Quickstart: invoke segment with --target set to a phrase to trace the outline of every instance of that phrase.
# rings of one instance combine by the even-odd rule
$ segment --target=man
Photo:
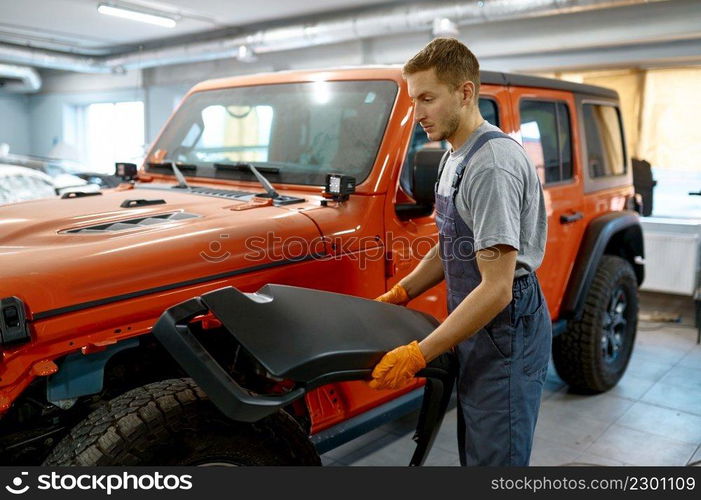
[[[371,386],[378,389],[394,389],[405,386],[428,362],[452,348],[458,357],[458,446],[462,465],[528,465],[534,432],[551,346],[551,320],[535,272],[542,260],[546,241],[547,223],[543,192],[535,169],[520,144],[483,119],[478,108],[479,80],[479,62],[465,45],[454,39],[440,38],[434,40],[404,65],[403,72],[415,109],[415,119],[422,127],[431,141],[447,140],[452,149],[439,174],[436,193],[436,221],[439,231],[439,243],[431,249],[414,270],[378,300],[402,305],[445,279],[447,288],[449,314],[445,321],[420,343],[415,342],[388,352],[374,369]]]

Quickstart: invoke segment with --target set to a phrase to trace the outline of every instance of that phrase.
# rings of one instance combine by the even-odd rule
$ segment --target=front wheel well
[[[102,399],[109,400],[133,389],[149,383],[170,378],[182,377],[186,374],[151,335],[142,335],[140,339],[140,344],[137,348],[124,350],[111,357],[104,369],[104,387],[101,395]]]
[[[644,281],[644,246],[642,230],[637,213],[624,211],[606,213],[591,220],[584,233],[574,265],[570,274],[559,314],[560,319],[578,319],[582,312],[586,295],[603,257],[607,255],[622,258],[631,264],[638,288]]]
[[[71,376],[58,382],[54,377],[41,377],[34,379],[13,403],[9,411],[3,416],[0,434],[0,465],[39,465],[66,433],[88,415],[112,399],[137,387],[159,380],[181,377],[184,373],[157,342],[148,334],[138,338],[138,345],[129,346],[112,354],[103,365],[84,365],[88,356],[79,355],[71,359],[72,354],[55,360],[60,366],[59,372],[70,373],[79,377],[75,380]],[[103,387],[91,393],[85,393],[85,378],[90,379],[90,387]],[[50,398],[50,394],[61,394],[55,399]],[[91,379],[101,377],[101,384]],[[86,378],[86,369],[91,370]]]
[[[91,413],[122,395],[138,388],[165,380],[187,377],[185,372],[152,335],[143,335],[138,338],[138,345],[128,347],[112,354],[101,369],[92,372],[91,377],[102,377],[102,389],[90,394],[74,392],[81,384],[67,384],[68,388],[63,393],[64,400],[49,400],[49,378],[36,378],[14,403],[10,410],[3,418],[3,427],[0,433],[0,465],[39,465],[63,437]],[[301,426],[308,433],[311,426],[311,420],[307,406],[302,400],[285,409]],[[260,378],[250,365],[237,363],[235,353],[225,344],[218,350],[227,361],[225,365],[235,370],[238,365],[243,373],[256,379]],[[224,332],[210,331],[207,335],[212,341],[229,338]],[[85,375],[82,365],[74,365],[75,373]],[[68,357],[55,360],[64,368],[63,363]],[[82,354],[77,360],[85,361]]]
[[[96,466],[103,465],[197,465],[225,463],[235,465],[320,465],[318,453],[302,428],[286,413],[279,411],[253,424],[235,422],[225,417],[211,402],[203,391],[189,378],[167,380],[144,385],[113,399],[92,413],[72,429],[52,451],[43,464],[57,466],[80,465]]]

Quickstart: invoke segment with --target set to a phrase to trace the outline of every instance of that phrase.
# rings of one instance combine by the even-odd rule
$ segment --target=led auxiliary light
[[[126,181],[131,181],[135,179],[137,175],[137,165],[133,163],[120,162],[115,164],[115,174],[123,180]]]
[[[328,174],[326,177],[325,189],[323,194],[325,198],[329,198],[335,201],[340,202],[348,200],[350,194],[355,192],[356,179],[354,177],[338,174]]]
[[[176,20],[163,14],[139,10],[131,7],[121,6],[117,4],[105,3],[100,3],[97,9],[99,13],[136,21],[147,23],[169,28],[174,28],[176,25]]]

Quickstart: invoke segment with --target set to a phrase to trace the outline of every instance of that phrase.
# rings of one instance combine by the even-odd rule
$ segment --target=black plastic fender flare
[[[387,350],[399,343],[426,337],[437,325],[435,318],[418,311],[341,294],[281,285],[267,285],[254,294],[243,293],[231,286],[212,291],[174,306],[165,311],[154,327],[153,334],[183,369],[202,389],[222,413],[233,420],[245,422],[256,422],[302,398],[307,391],[329,382],[368,379],[375,364]],[[296,381],[296,387],[283,394],[259,394],[250,391],[235,381],[197,338],[190,326],[193,319],[209,313],[218,318],[229,334],[273,376]],[[410,465],[422,465],[435,439],[449,403],[456,375],[456,363],[453,353],[446,353],[434,360],[415,376],[426,378],[423,400],[415,437],[416,447]],[[329,311],[338,311],[338,315],[345,315],[346,322],[336,324]],[[283,322],[288,323],[285,329],[274,327]]]
[[[612,253],[623,257],[630,261],[634,268],[639,287],[644,279],[644,266],[637,258],[644,259],[644,246],[642,232],[638,214],[631,211],[618,211],[608,213],[592,219],[587,228],[578,253],[568,284],[559,317],[563,319],[578,319],[582,313],[585,299],[602,257],[606,253]],[[609,246],[615,242],[615,249]]]

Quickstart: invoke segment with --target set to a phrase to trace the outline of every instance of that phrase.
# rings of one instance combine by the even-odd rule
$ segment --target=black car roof
[[[523,75],[489,71],[480,71],[480,83],[487,84],[532,87],[568,91],[576,93],[615,99],[619,99],[616,91],[607,88],[554,79]]]

